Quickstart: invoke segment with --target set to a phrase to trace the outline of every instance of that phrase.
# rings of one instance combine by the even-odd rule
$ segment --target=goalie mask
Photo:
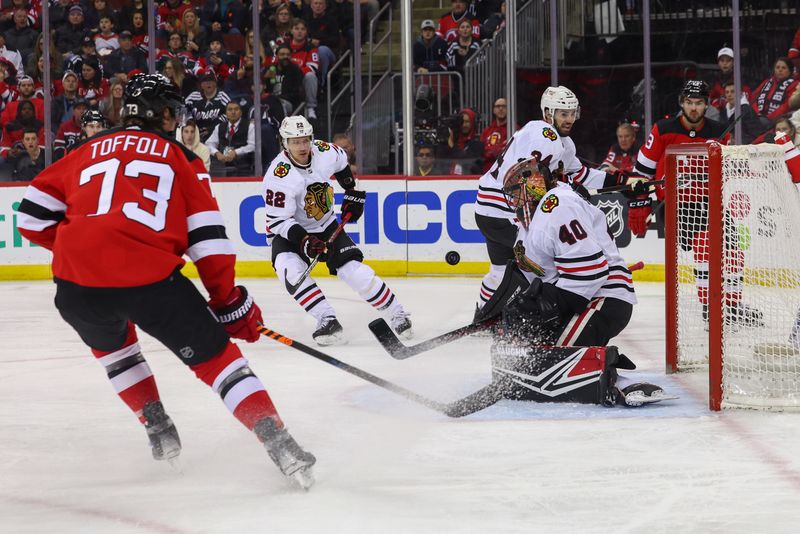
[[[507,203],[515,212],[517,218],[524,228],[528,228],[539,203],[549,188],[548,183],[551,179],[551,174],[546,164],[541,164],[534,158],[519,162],[506,173],[503,183],[503,192]]]

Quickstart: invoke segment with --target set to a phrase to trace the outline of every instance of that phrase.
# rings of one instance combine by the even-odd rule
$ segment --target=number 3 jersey
[[[224,299],[233,288],[235,256],[233,245],[227,238],[222,218],[210,189],[210,178],[200,159],[172,139],[153,131],[133,127],[107,130],[78,144],[70,154],[39,173],[26,190],[19,209],[18,224],[21,233],[29,240],[53,251],[53,276],[87,287],[132,287],[150,284],[164,279],[185,263],[182,257],[185,253],[195,262],[204,284],[213,298]]]
[[[335,216],[333,209],[333,192],[331,176],[348,166],[347,156],[343,149],[334,144],[316,140],[311,143],[311,156],[309,164],[305,166],[298,165],[291,159],[286,151],[282,151],[271,163],[264,176],[262,184],[262,195],[266,208],[266,224],[267,236],[270,241],[277,234],[290,240],[290,229],[299,224],[307,233],[320,233],[327,227]]]
[[[590,300],[596,297],[612,297],[633,304],[637,303],[631,273],[608,232],[605,214],[573,191],[570,185],[560,183],[546,193],[538,205],[528,229],[520,227],[519,238],[522,242],[525,256],[544,270],[542,280]]]

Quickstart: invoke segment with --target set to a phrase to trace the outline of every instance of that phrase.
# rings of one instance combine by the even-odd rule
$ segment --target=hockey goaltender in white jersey
[[[346,341],[335,311],[313,279],[307,275],[308,264],[318,259],[326,262],[331,274],[335,274],[377,310],[387,313],[394,331],[408,340],[413,334],[410,319],[393,292],[375,273],[373,269],[363,263],[363,254],[342,228],[335,218],[331,176],[346,190],[340,213],[351,222],[357,221],[363,213],[367,193],[357,189],[344,150],[334,144],[314,139],[312,125],[303,116],[290,116],[283,120],[279,130],[284,149],[269,165],[262,182],[262,195],[265,203],[267,237],[272,247],[272,262],[278,276],[297,303],[318,320],[312,336],[319,345],[341,344]]]

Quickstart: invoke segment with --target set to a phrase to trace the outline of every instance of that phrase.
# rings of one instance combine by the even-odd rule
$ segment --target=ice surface
[[[664,376],[663,285],[637,284],[640,300],[630,327],[615,341],[640,367],[627,376],[655,382],[682,399],[637,409],[504,402],[461,420],[451,420],[266,338],[243,349],[299,443],[317,456],[316,484],[307,494],[294,489],[280,474],[257,441],[230,415],[216,396],[162,346],[142,334],[142,348],[157,378],[164,403],[183,440],[182,474],[152,460],[145,432],[114,393],[101,367],[53,308],[54,286],[48,282],[0,282],[0,335],[0,533],[162,532],[167,533],[269,532],[274,533],[454,533],[566,532],[597,533],[797,533],[800,529],[800,415],[742,411],[708,412],[703,374]],[[401,362],[391,359],[372,338],[366,325],[376,314],[339,280],[319,279],[350,339],[349,345],[325,349],[332,356],[437,400],[451,401],[488,383],[488,338],[469,338]],[[412,316],[418,341],[470,322],[479,285],[478,279],[408,278],[389,282]],[[267,326],[310,345],[314,322],[289,298],[276,280],[244,280],[262,308]]]

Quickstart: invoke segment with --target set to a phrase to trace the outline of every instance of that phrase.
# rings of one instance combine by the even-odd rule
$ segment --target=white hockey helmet
[[[580,107],[578,98],[571,90],[563,86],[556,87],[548,87],[542,95],[540,103],[543,120],[547,121],[546,114],[547,109],[552,113],[556,110],[576,110],[576,120],[580,118]]]
[[[287,139],[309,137],[313,140],[313,127],[305,117],[301,116],[287,116],[282,121],[279,129],[279,133],[285,146]]]

